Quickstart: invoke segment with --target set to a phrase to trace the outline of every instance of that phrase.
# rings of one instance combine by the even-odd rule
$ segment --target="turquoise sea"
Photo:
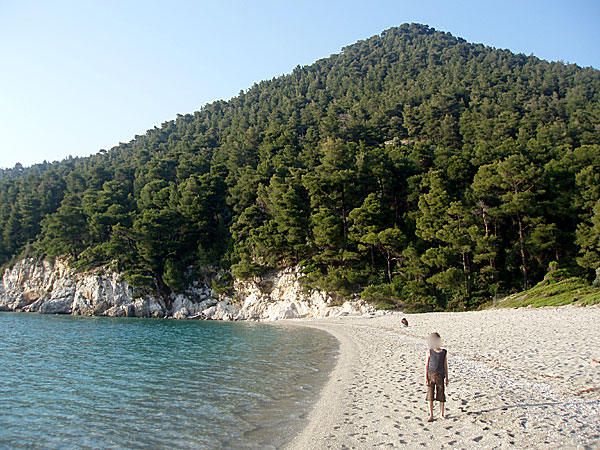
[[[19,313],[0,313],[0,449],[159,449],[280,448],[300,430],[307,414],[335,361],[337,341],[326,333],[309,328],[255,323],[186,321],[155,319],[55,316]]]

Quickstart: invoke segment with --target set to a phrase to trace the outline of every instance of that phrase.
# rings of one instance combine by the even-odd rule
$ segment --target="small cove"
[[[0,448],[86,449],[91,448],[179,448],[183,449],[234,448],[279,448],[290,440],[304,425],[305,418],[334,364],[337,353],[337,341],[329,334],[312,328],[258,323],[234,323],[121,318],[56,316],[15,313],[0,313],[0,424]]]

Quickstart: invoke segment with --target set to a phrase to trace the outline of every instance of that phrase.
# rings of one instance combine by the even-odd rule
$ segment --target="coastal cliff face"
[[[236,317],[240,319],[253,319],[274,320],[301,317],[325,317],[366,314],[374,311],[373,307],[360,301],[348,301],[338,304],[332,295],[318,289],[306,289],[301,282],[302,275],[298,268],[289,268],[282,270],[274,271],[263,276],[250,281],[234,281],[234,290],[241,300],[241,305]]]
[[[135,298],[133,289],[116,273],[107,273],[100,271],[77,273],[63,260],[58,259],[54,262],[23,259],[4,272],[0,285],[0,309],[55,314],[125,316],[140,317],[164,317],[166,308],[163,299],[153,297]]]
[[[101,270],[79,273],[70,267],[66,261],[59,259],[53,262],[27,258],[20,261],[5,271],[0,282],[0,310],[79,315],[99,315],[119,317],[171,317],[177,319],[240,320],[274,320],[305,317],[328,317],[342,315],[358,315],[372,312],[373,308],[357,300],[337,304],[331,295],[317,289],[304,289],[301,279],[302,275],[296,267],[274,271],[249,281],[234,280],[233,295],[215,294],[207,280],[196,281],[180,294],[173,294],[167,299],[150,295],[137,296],[135,290],[124,281],[119,273]]]

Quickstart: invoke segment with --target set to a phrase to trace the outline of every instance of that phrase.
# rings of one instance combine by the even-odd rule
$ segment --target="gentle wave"
[[[324,332],[303,327],[275,326],[265,324],[54,316],[32,314],[0,313],[0,448],[89,449],[116,449],[167,448],[171,449],[278,448],[290,439],[303,425],[303,420],[334,362],[337,346],[335,339]]]

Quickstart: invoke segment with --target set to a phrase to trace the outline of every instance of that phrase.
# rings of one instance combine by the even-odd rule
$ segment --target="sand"
[[[346,317],[327,319],[300,320],[293,323],[326,330],[340,341],[338,360],[309,417],[308,426],[288,445],[289,449],[364,449],[387,448],[498,449],[519,448],[568,449],[600,449],[600,365],[591,359],[600,360],[600,306],[532,309],[510,309],[460,313],[437,313],[406,315],[411,326],[403,330],[399,325],[402,315],[394,314],[372,317]],[[447,392],[447,420],[436,419],[433,423],[426,423],[428,415],[423,382],[427,335],[432,331],[439,332],[448,351],[450,382]]]

